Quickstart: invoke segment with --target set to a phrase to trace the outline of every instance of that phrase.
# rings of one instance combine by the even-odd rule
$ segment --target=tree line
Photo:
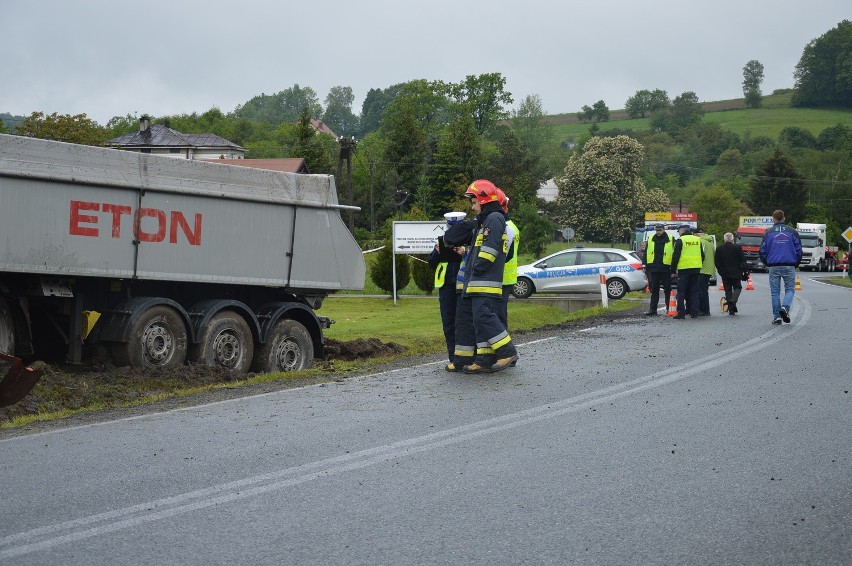
[[[500,72],[469,76],[457,83],[419,80],[369,90],[358,115],[353,110],[352,88],[335,85],[321,103],[315,90],[298,84],[274,94],[257,95],[227,114],[215,107],[203,113],[156,117],[154,121],[186,133],[214,133],[245,147],[249,158],[303,157],[312,173],[336,174],[341,201],[362,207],[351,221],[359,242],[386,238],[388,221],[397,218],[435,219],[448,210],[469,210],[462,191],[475,178],[489,178],[510,196],[512,215],[524,233],[524,252],[540,253],[557,228],[571,225],[580,237],[597,241],[623,241],[644,213],[681,205],[699,213],[711,232],[730,229],[741,213],[765,214],[780,206],[792,221],[820,221],[820,216],[842,229],[851,217],[849,157],[852,144],[849,127],[841,123],[815,135],[800,128],[785,128],[778,140],[734,133],[703,121],[703,111],[695,92],[687,91],[670,100],[665,90],[638,90],[625,104],[629,116],[650,118],[648,129],[600,132],[599,123],[608,119],[610,112],[602,100],[582,110],[590,131],[573,147],[566,147],[555,136],[537,94],[519,101],[516,110],[507,110],[515,102]],[[851,51],[852,26],[846,21],[807,45],[796,71],[795,105],[850,107],[852,78],[842,64],[832,70],[825,62],[833,56],[842,63]],[[103,127],[82,115],[70,116],[35,112],[17,123],[14,134],[96,145],[139,128],[135,116],[114,117]],[[329,136],[315,134],[309,119],[319,118],[353,145],[352,175],[341,176],[341,142]],[[762,64],[750,60],[743,69],[743,91],[748,105],[759,105]],[[561,193],[555,204],[538,200],[537,191],[543,181],[554,178]],[[831,89],[811,87],[815,83],[825,85],[827,72],[834,77]]]

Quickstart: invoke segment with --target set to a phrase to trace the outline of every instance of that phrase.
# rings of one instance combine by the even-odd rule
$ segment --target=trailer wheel
[[[155,306],[145,311],[133,324],[130,330],[129,340],[125,343],[114,343],[112,350],[113,362],[120,366],[172,368],[183,364],[187,354],[187,331],[182,319],[174,309],[164,306]]]
[[[261,345],[255,354],[251,370],[258,372],[283,372],[296,371],[310,368],[313,362],[314,352],[312,339],[305,326],[295,320],[282,319],[270,333],[265,344]]]
[[[0,351],[12,355],[15,353],[15,333],[14,322],[11,310],[6,300],[0,299]]]
[[[212,367],[220,367],[234,372],[238,374],[244,374],[249,370],[252,360],[254,348],[253,338],[248,325],[242,317],[233,311],[222,311],[211,318],[209,322],[203,330],[199,344],[190,345],[188,356],[190,361]]]

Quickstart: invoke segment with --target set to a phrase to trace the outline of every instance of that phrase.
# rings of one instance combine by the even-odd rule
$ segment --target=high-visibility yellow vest
[[[663,265],[671,265],[673,253],[673,239],[667,235],[668,239],[664,245],[663,258]],[[650,266],[655,260],[655,243],[653,239],[649,239],[647,242],[646,251],[646,265]]]
[[[702,248],[702,243],[701,239],[694,235],[686,234],[680,237],[681,244],[681,252],[676,270],[686,269],[701,268],[703,264],[701,252]]]
[[[504,265],[503,279],[502,283],[504,286],[509,285],[514,285],[517,281],[518,254],[520,238],[520,231],[511,219],[506,222],[508,228],[512,230],[514,235],[512,245],[513,254],[511,259],[507,260]]]
[[[434,283],[434,289],[439,289],[443,286],[445,279],[445,275],[447,270],[448,262],[442,262],[437,265],[435,272]]]

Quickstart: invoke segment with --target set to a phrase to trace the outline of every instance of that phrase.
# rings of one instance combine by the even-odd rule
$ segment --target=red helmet
[[[503,212],[508,212],[508,207],[509,199],[502,190],[498,188],[498,201],[500,204]]]
[[[476,180],[469,186],[465,193],[468,198],[475,199],[480,205],[484,205],[490,202],[500,202],[499,192],[498,194],[499,189],[491,182],[487,180]]]

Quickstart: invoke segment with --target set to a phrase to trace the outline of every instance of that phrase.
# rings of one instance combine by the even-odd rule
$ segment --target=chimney
[[[146,132],[150,127],[150,117],[147,115],[143,115],[140,119],[140,125],[139,123],[140,132]]]

